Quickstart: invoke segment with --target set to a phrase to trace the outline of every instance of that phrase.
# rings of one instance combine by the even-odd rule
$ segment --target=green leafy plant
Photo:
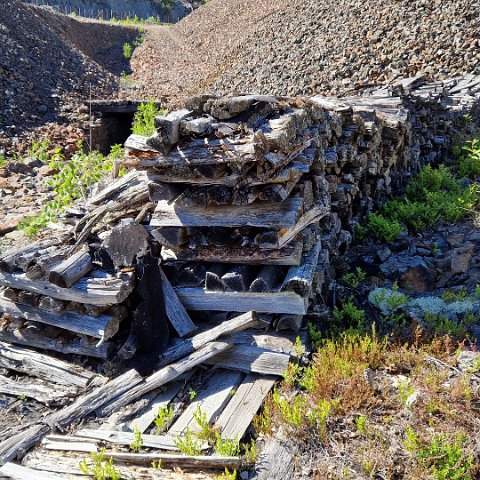
[[[198,406],[196,411],[193,413],[193,417],[200,429],[198,432],[195,432],[196,437],[202,440],[209,442],[215,441],[216,433],[210,425],[207,419],[206,413],[202,412],[200,406]]]
[[[338,405],[339,401],[330,401],[325,399],[321,399],[309,413],[308,416],[308,420],[311,425],[316,428],[322,440],[325,441],[327,437],[327,419],[330,414],[331,410],[335,408]]]
[[[404,380],[399,380],[397,386],[399,393],[399,399],[401,403],[405,405],[407,400],[415,391],[414,387],[411,385],[408,379]]]
[[[359,415],[355,420],[355,425],[356,423],[357,430],[360,435],[366,435],[368,430],[369,425],[368,423],[368,419],[366,415]]]
[[[226,467],[225,470],[221,475],[217,475],[213,478],[215,478],[215,480],[236,480],[237,476],[237,470],[233,470],[231,473]]]
[[[441,298],[447,303],[452,303],[458,301],[464,300],[468,296],[468,292],[466,288],[467,287],[462,287],[460,290],[456,291],[450,290],[446,290],[441,294]]]
[[[1,155],[0,156],[0,168],[3,168],[6,164],[7,163],[6,160],[5,156]]]
[[[123,46],[123,55],[124,59],[129,60],[131,59],[133,47],[132,46],[130,43],[126,42]]]
[[[188,396],[190,401],[193,401],[197,395],[197,392],[191,387],[189,387],[188,390]]]
[[[244,450],[244,455],[245,463],[249,465],[254,465],[256,462],[258,458],[259,453],[258,450],[256,443],[254,439],[251,439],[251,440],[250,444],[243,444],[242,446]]]
[[[360,267],[356,267],[355,271],[353,272],[348,273],[342,276],[342,280],[344,284],[348,287],[352,289],[356,289],[365,279],[366,278],[366,274]]]
[[[170,407],[164,406],[159,409],[155,418],[154,422],[157,428],[157,433],[161,433],[167,428],[171,421],[174,415],[174,410]]]
[[[289,400],[279,393],[278,389],[274,389],[272,398],[275,406],[278,410],[283,420],[289,425],[293,427],[297,427],[301,425],[305,418],[305,413],[306,401],[305,397],[298,395]]]
[[[38,140],[34,139],[30,148],[27,153],[27,156],[37,159],[45,163],[49,163],[49,156],[50,142],[48,139]],[[61,150],[56,150],[57,154]]]
[[[420,439],[411,427],[407,427],[405,434],[404,444],[407,450],[414,455],[417,461],[425,468],[429,471],[435,480],[473,480],[472,473],[475,463],[474,456],[470,453],[466,451],[467,439],[466,435],[460,434],[455,435],[439,434],[433,436],[429,441]]]
[[[188,455],[192,456],[201,454],[202,448],[202,444],[195,435],[189,427],[187,427],[185,432],[183,435],[179,435],[174,439],[174,443],[180,451]]]
[[[143,441],[142,434],[136,425],[134,428],[134,439],[132,443],[130,445],[130,449],[136,453],[140,452],[142,448],[144,443]]]
[[[465,177],[476,180],[480,175],[480,138],[473,139],[475,140],[470,141],[462,148],[463,154],[459,158],[457,164],[457,168],[460,176]]]
[[[396,310],[408,303],[409,299],[408,296],[398,291],[398,287],[394,286],[392,289],[382,288],[377,288],[370,292],[368,297],[370,302],[374,305],[385,315],[390,315]]]
[[[343,322],[349,325],[353,326],[357,328],[361,328],[364,326],[363,323],[365,319],[365,311],[355,306],[355,305],[351,299],[349,299],[342,304],[341,308],[335,307],[333,314],[333,318],[336,323],[339,324]]]
[[[220,433],[216,432],[216,438],[214,448],[215,451],[221,456],[229,457],[234,456],[238,456],[240,453],[240,447],[238,437],[234,439],[222,439]]]
[[[138,107],[137,111],[134,116],[132,131],[135,134],[143,136],[149,136],[153,134],[155,130],[154,120],[156,116],[165,114],[167,112],[159,108],[156,104],[152,98],[147,102],[141,103]]]
[[[115,469],[113,463],[113,459],[111,458],[107,461],[104,460],[105,454],[105,450],[104,448],[98,453],[91,453],[91,459],[92,461],[90,465],[85,458],[79,465],[80,471],[84,474],[92,477],[96,480],[121,480],[121,476]]]
[[[313,351],[317,349],[320,342],[321,342],[322,336],[321,332],[318,329],[313,323],[309,322],[307,325],[307,329],[310,340],[312,347]]]
[[[119,154],[119,148],[117,144],[112,149],[112,153],[107,156],[95,151],[86,153],[79,149],[67,162],[59,150],[55,150],[49,158],[49,166],[58,171],[47,182],[54,194],[54,199],[47,203],[37,216],[26,218],[22,221],[19,227],[24,230],[27,235],[33,236],[40,230],[46,227],[49,221],[53,221],[69,206],[78,198],[86,198],[89,188],[112,170],[113,162]]]

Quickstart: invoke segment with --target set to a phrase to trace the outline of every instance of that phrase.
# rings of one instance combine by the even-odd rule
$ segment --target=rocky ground
[[[281,0],[268,5],[250,0],[213,0],[169,29],[147,29],[146,41],[137,51],[132,60],[134,86],[132,90],[137,97],[152,96],[174,105],[180,98],[208,89],[216,93],[251,92],[285,95],[302,95],[321,94],[350,95],[366,87],[382,85],[397,79],[423,73],[432,77],[441,78],[478,70],[480,63],[480,4],[473,2],[405,0],[387,3],[376,0],[367,3],[351,0],[318,2],[314,0],[290,1]]]

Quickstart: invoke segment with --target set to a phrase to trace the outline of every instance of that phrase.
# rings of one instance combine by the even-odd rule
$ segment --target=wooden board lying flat
[[[219,163],[234,163],[255,162],[256,158],[254,154],[253,137],[241,139],[235,142],[231,139],[214,139],[203,138],[194,140],[177,145],[169,153],[164,155],[150,147],[146,142],[146,138],[132,133],[125,143],[126,153],[124,164],[140,167],[205,165],[215,165]]]
[[[235,345],[228,351],[222,352],[208,360],[206,363],[247,373],[257,373],[265,375],[270,375],[283,376],[287,370],[290,357],[289,354],[274,352],[251,345]]]
[[[180,248],[174,251],[164,247],[162,249],[162,257],[165,261],[174,259],[181,261],[198,261],[209,262],[234,263],[267,265],[284,265],[291,266],[300,264],[303,248],[303,241],[296,241],[289,244],[280,250],[261,250],[257,248],[233,246],[235,247],[217,247],[213,246],[199,247],[193,250],[186,248]]]
[[[255,415],[269,392],[275,383],[276,379],[272,377],[263,377],[253,374],[248,374],[236,391],[234,395],[214,425],[220,428],[222,438],[232,440],[236,439],[241,440]]]
[[[308,307],[308,299],[301,297],[293,292],[265,293],[239,292],[214,292],[206,291],[201,288],[193,288],[182,287],[174,289],[187,310],[200,310],[241,312],[254,311],[261,313],[286,313],[300,315],[306,315]]]
[[[8,462],[0,468],[0,474],[9,478],[16,480],[64,480],[63,476],[58,475],[48,472],[36,470],[30,468],[24,467],[20,465]]]
[[[131,275],[127,274],[122,275],[122,278],[115,278],[101,272],[95,272],[97,276],[87,277],[82,279],[70,288],[62,288],[43,280],[31,280],[26,278],[24,274],[11,274],[4,272],[0,272],[0,286],[6,286],[39,294],[62,300],[71,301],[99,306],[106,306],[118,304],[122,302],[126,299],[133,289],[133,283]]]
[[[220,413],[230,398],[231,391],[239,385],[243,377],[242,373],[230,371],[220,370],[213,373],[204,387],[198,392],[197,396],[194,400],[168,430],[168,435],[175,437],[184,433],[188,427],[192,431],[198,431],[200,428],[193,415],[199,409],[205,415],[208,422],[215,420],[217,415]]]
[[[6,330],[0,331],[0,341],[4,341],[19,345],[54,351],[65,354],[75,354],[88,356],[96,358],[106,359],[112,351],[112,344],[106,341],[100,345],[90,344],[91,345],[83,344],[81,340],[77,338],[72,340],[63,338],[60,336],[48,336],[36,332],[41,330],[42,324],[36,324],[34,329],[29,328],[17,329],[13,331]]]
[[[101,315],[97,317],[92,317],[74,312],[68,311],[57,313],[51,312],[27,305],[0,298],[0,312],[7,313],[15,317],[34,321],[50,325],[77,333],[105,340],[110,338],[117,333],[119,326],[119,320],[113,317],[106,315]]]
[[[178,379],[167,384],[165,390],[157,395],[154,399],[140,414],[130,421],[129,428],[132,432],[136,427],[141,433],[145,432],[154,421],[159,409],[167,407],[176,394],[178,393],[185,383],[190,377],[192,372],[188,372]]]
[[[40,378],[49,381],[49,383],[85,388],[96,375],[96,374],[84,368],[44,354],[29,349],[0,342],[0,367],[6,368]]]
[[[186,207],[162,201],[158,202],[157,206],[150,222],[152,227],[200,227],[205,226],[234,227],[249,226],[261,228],[293,228],[303,211],[303,198],[293,197],[278,203],[268,203],[256,202],[252,204],[241,206],[212,206],[207,209],[200,207]]]

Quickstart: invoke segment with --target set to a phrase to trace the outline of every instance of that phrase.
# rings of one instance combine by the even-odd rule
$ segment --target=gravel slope
[[[221,94],[243,91],[291,95],[319,93],[340,95],[352,93],[366,85],[387,83],[397,78],[423,73],[437,78],[480,70],[480,2],[476,0],[393,0],[389,2],[374,0],[367,2],[356,0],[277,0],[273,2],[261,2],[250,0],[211,0],[173,27],[147,31],[146,43],[137,50],[132,61],[137,96],[152,96],[170,101],[208,89]]]

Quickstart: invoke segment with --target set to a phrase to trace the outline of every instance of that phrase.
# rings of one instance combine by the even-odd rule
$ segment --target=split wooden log
[[[274,323],[275,329],[278,331],[288,330],[292,330],[296,332],[300,330],[303,320],[303,315],[281,315]]]
[[[90,272],[93,266],[90,254],[88,248],[84,248],[50,270],[48,278],[49,281],[60,287],[69,288],[79,280]]]
[[[197,326],[193,322],[185,309],[168,279],[162,269],[160,269],[161,273],[163,293],[165,301],[165,306],[167,315],[170,322],[181,338],[182,338],[191,334],[197,330]]]
[[[107,340],[117,333],[119,326],[119,319],[108,315],[102,315],[97,318],[72,312],[65,311],[58,313],[51,312],[15,302],[11,302],[0,298],[0,311],[21,318],[50,325],[77,333],[100,339],[102,341]]]
[[[109,342],[105,342],[98,346],[98,340],[94,343],[85,343],[78,339],[63,338],[59,334],[51,336],[43,332],[39,325],[30,323],[27,328],[18,328],[14,330],[0,330],[0,341],[8,342],[19,345],[58,352],[64,354],[69,354],[80,355],[103,359],[108,358],[112,350],[113,345]]]
[[[103,249],[108,255],[112,261],[115,268],[118,269],[122,267],[130,267],[136,258],[139,258],[145,255],[149,247],[148,240],[148,234],[143,226],[138,223],[133,219],[124,219],[109,231],[102,244]]]
[[[230,348],[233,344],[225,342],[210,342],[199,350],[177,362],[161,369],[148,377],[139,384],[135,383],[130,390],[121,393],[114,399],[104,407],[97,411],[98,415],[103,416],[109,415],[118,409],[134,401],[153,390],[171,381],[217,354]]]
[[[217,291],[222,292],[227,290],[227,286],[223,281],[221,277],[225,274],[228,269],[228,266],[221,264],[214,264],[209,266],[205,276],[205,289],[208,291]]]
[[[256,271],[255,267],[247,265],[237,265],[231,269],[221,277],[222,282],[226,285],[228,291],[240,292],[244,292],[248,290],[252,281],[255,277]]]
[[[277,283],[281,281],[282,277],[282,271],[281,267],[272,265],[265,265],[260,271],[249,287],[249,291],[259,293],[272,292],[274,287]]]
[[[308,296],[311,292],[313,277],[321,248],[321,243],[319,240],[310,251],[306,252],[302,255],[302,263],[297,267],[291,267],[288,272],[283,282],[280,291],[293,291],[302,296]]]
[[[154,229],[150,232],[153,238],[161,244],[171,248],[177,248],[182,246],[188,243],[189,239],[186,229],[181,227],[164,227],[162,228]]]
[[[180,138],[180,122],[190,116],[192,112],[186,109],[176,111],[172,112],[165,116],[156,116],[154,120],[155,127],[157,131],[153,136],[149,137],[146,141],[147,144],[157,150],[163,151],[165,147],[169,147],[179,142]]]
[[[85,388],[96,376],[100,381],[101,377],[84,368],[29,349],[0,342],[0,367],[6,368],[45,380],[59,385],[74,386],[80,388]]]
[[[165,366],[199,349],[212,341],[216,340],[220,337],[252,327],[258,324],[258,318],[255,312],[249,312],[224,322],[204,332],[198,334],[191,338],[177,342],[161,354],[159,365],[160,367]]]
[[[94,271],[91,277],[86,277],[78,282],[71,288],[61,288],[47,281],[39,280],[31,281],[21,274],[12,274],[4,272],[0,272],[0,285],[14,288],[52,297],[61,300],[71,301],[101,306],[106,306],[115,305],[123,302],[129,295],[133,288],[132,274],[124,274],[120,277],[114,277],[100,271]]]
[[[26,277],[33,280],[44,279],[48,277],[49,271],[55,267],[63,261],[64,257],[64,249],[58,249],[53,252],[42,255],[34,260],[26,269]]]

